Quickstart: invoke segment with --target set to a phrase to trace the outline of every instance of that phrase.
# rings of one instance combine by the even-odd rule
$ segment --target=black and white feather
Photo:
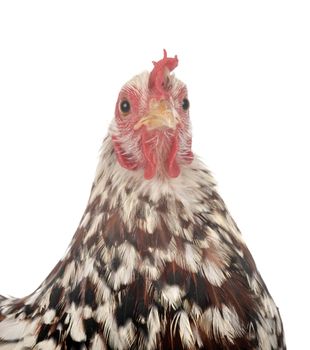
[[[66,254],[36,291],[27,297],[19,299],[0,297],[0,350],[40,349],[44,350],[83,349],[101,350],[106,349],[261,349],[265,350],[286,349],[279,312],[266,287],[235,223],[231,217],[216,189],[215,182],[206,167],[195,157],[190,164],[180,164],[180,175],[175,178],[156,176],[150,180],[144,180],[143,168],[130,171],[119,165],[112,140],[116,125],[114,121],[109,134],[103,143],[102,152],[87,207]]]

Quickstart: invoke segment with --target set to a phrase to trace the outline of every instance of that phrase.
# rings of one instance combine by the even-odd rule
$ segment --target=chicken
[[[238,229],[216,189],[215,183],[208,169],[192,152],[188,96],[186,86],[171,73],[179,63],[177,57],[168,57],[164,50],[164,57],[154,64],[152,71],[139,74],[123,86],[119,94],[115,110],[115,117],[103,142],[102,152],[86,209],[66,254],[39,287],[29,296],[19,299],[0,297],[0,350],[37,349],[52,350],[57,349],[209,349],[286,349],[283,328],[279,312],[262,279]]]

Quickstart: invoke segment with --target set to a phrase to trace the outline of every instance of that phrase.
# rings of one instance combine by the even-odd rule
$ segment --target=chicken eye
[[[186,98],[185,97],[182,101],[182,109],[185,111],[189,109],[190,104],[188,99]]]
[[[120,105],[120,109],[123,114],[125,115],[129,113],[131,108],[130,103],[129,104],[128,100],[124,100],[122,101],[121,101]]]

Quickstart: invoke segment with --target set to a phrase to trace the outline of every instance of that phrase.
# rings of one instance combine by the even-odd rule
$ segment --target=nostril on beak
[[[134,127],[135,130],[139,129],[141,126],[145,125],[149,130],[154,129],[165,127],[174,129],[178,123],[180,119],[175,115],[177,114],[171,104],[168,100],[164,99],[156,100],[158,99],[154,99],[150,101],[149,107],[149,111],[146,116],[142,118],[138,121]]]

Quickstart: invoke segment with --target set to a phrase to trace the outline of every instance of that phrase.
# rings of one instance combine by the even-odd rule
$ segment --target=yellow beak
[[[177,125],[178,121],[177,115],[174,114],[168,101],[164,100],[156,101],[158,100],[151,100],[150,105],[149,113],[144,117],[139,120],[134,126],[134,130],[137,130],[144,125],[150,130],[158,128],[165,127],[174,129]]]

